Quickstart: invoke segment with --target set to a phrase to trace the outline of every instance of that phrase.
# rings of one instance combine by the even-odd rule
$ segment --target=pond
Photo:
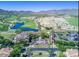
[[[23,23],[16,23],[15,25],[10,28],[13,29],[20,29],[20,28],[24,31],[30,31],[37,32],[38,30],[39,29],[34,29],[26,27],[22,28],[22,26],[25,24]]]
[[[10,28],[13,29],[17,29],[21,27],[21,26],[25,24],[23,23],[16,23],[15,25]]]
[[[26,27],[26,28],[21,29],[24,31],[29,31],[38,32],[38,29],[34,29]]]

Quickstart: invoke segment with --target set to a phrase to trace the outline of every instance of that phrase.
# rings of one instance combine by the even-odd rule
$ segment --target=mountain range
[[[0,15],[9,14],[45,14],[52,15],[56,14],[54,15],[59,14],[72,15],[78,15],[78,9],[66,9],[54,10],[41,11],[37,12],[31,11],[11,11],[0,9]]]

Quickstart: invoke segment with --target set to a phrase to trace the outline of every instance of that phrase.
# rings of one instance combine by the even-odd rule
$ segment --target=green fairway
[[[8,25],[0,23],[0,31],[7,31],[8,29]]]
[[[35,28],[37,28],[37,24],[32,20],[26,19],[21,21],[25,22],[24,23],[23,27]]]
[[[72,17],[66,20],[70,23],[70,24],[74,26],[78,26],[78,18],[76,17]]]

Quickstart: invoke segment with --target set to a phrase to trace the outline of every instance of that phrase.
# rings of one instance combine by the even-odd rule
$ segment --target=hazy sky
[[[65,2],[58,2],[52,1],[54,2],[49,1],[51,2],[45,1],[40,2],[42,1],[27,1],[26,2],[24,1],[25,2],[21,1],[17,2],[19,1],[13,1],[15,2],[11,1],[13,2],[9,1],[2,2],[0,0],[0,9],[11,10],[23,11],[21,10],[26,11],[42,11],[46,10],[59,9],[68,9],[77,8],[78,6],[78,2],[72,2],[74,1],[70,2],[65,1],[67,2],[63,1]]]

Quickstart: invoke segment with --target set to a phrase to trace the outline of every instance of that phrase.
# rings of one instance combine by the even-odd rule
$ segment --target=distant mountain
[[[0,8],[0,12],[3,12],[5,10],[1,9]]]
[[[53,14],[57,15],[55,14],[61,14],[74,15],[78,15],[78,9],[65,9],[57,10],[53,10],[41,11],[37,12],[29,11],[9,11],[1,9],[0,8],[0,12],[1,16],[3,14],[7,15],[5,14],[18,14],[16,15],[21,14],[21,15],[26,14],[42,14],[55,15]]]
[[[54,10],[42,11],[38,12],[38,14],[63,14],[74,15],[78,15],[78,9],[62,9],[60,10]]]

